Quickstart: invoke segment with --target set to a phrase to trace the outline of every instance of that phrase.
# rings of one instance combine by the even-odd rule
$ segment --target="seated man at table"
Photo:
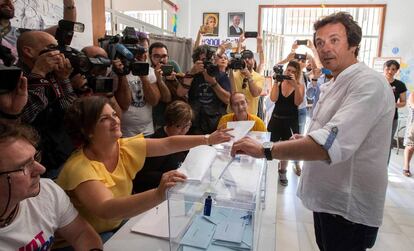
[[[267,131],[266,127],[264,123],[260,118],[253,114],[250,114],[247,112],[248,102],[245,95],[239,92],[236,92],[231,95],[230,100],[230,106],[233,112],[222,116],[218,124],[218,128],[227,128],[227,122],[234,121],[242,121],[251,120],[256,121],[251,131],[260,131],[265,132]]]

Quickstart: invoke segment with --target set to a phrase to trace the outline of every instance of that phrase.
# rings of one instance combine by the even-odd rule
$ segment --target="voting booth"
[[[261,220],[261,213],[265,203],[266,161],[242,155],[232,158],[229,153],[230,148],[225,145],[214,146],[202,146],[191,149],[180,170],[187,175],[188,181],[169,190],[167,197],[167,202],[164,206],[168,212],[168,225],[170,249],[174,251],[199,250],[257,250],[257,244]],[[269,133],[250,133],[250,136],[258,139],[263,142],[269,140]]]

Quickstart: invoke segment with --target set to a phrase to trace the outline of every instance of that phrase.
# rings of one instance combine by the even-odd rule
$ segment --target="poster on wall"
[[[218,36],[219,32],[219,13],[203,13],[203,27],[205,35],[210,36]]]
[[[63,18],[63,0],[16,0],[14,4],[15,10],[15,17],[11,21],[12,25],[16,27],[31,29],[39,29],[41,30],[57,24],[59,20]]]
[[[228,14],[228,37],[232,37],[239,36],[244,32],[245,24],[245,13],[243,12],[231,12],[229,13]]]

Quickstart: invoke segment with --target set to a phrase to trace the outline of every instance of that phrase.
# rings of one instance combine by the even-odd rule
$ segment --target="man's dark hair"
[[[347,39],[349,47],[356,47],[355,54],[354,52],[356,58],[357,57],[360,49],[359,45],[361,41],[362,37],[362,32],[361,28],[358,24],[349,13],[345,12],[337,12],[339,13],[334,13],[321,19],[314,23],[314,29],[315,31],[313,40],[316,45],[315,37],[316,39],[316,34],[317,30],[323,27],[328,24],[335,24],[340,23],[346,28]]]
[[[167,51],[168,54],[168,49],[166,45],[160,42],[155,42],[151,44],[148,51],[149,51],[149,55],[152,55],[152,52],[154,48],[165,48]]]
[[[39,137],[38,133],[32,128],[26,125],[20,124],[22,123],[12,121],[8,121],[0,119],[0,143],[2,143],[6,142],[10,140],[14,141],[15,140],[22,139],[27,141],[35,147],[37,147],[40,138]]]
[[[387,67],[391,67],[392,65],[396,66],[397,70],[401,69],[400,68],[400,64],[395,60],[389,60],[384,63],[384,68]]]
[[[209,45],[202,45],[197,47],[196,47],[193,52],[192,57],[193,63],[194,63],[199,60],[201,55],[204,54],[208,55],[210,51],[211,50]]]

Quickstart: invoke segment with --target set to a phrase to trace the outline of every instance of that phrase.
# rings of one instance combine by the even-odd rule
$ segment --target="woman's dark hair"
[[[314,23],[314,29],[315,31],[313,41],[316,46],[316,40],[315,42],[316,35],[316,31],[326,25],[331,24],[335,24],[340,23],[346,28],[347,39],[349,47],[356,47],[355,53],[354,53],[357,58],[359,51],[359,45],[361,41],[362,37],[362,32],[361,28],[358,24],[349,13],[345,12],[337,12],[339,13],[334,13],[321,19]]]
[[[296,69],[296,71],[295,76],[297,81],[301,81],[301,69],[300,65],[297,61],[294,60],[290,61],[287,65],[287,67],[292,67]]]
[[[190,105],[182,101],[177,100],[169,104],[166,108],[164,116],[165,116],[165,121],[167,126],[177,125],[181,123],[187,122],[192,120],[193,114],[192,107],[191,109]]]
[[[40,138],[37,132],[31,127],[26,125],[20,124],[22,123],[12,121],[8,121],[0,119],[0,143],[7,142],[5,141],[12,140],[23,139],[27,141],[31,144],[36,148],[40,139]]]
[[[395,60],[389,60],[384,63],[384,68],[387,67],[391,67],[392,65],[396,66],[397,70],[401,69],[400,68],[400,64]]]
[[[90,143],[90,137],[98,121],[103,109],[106,104],[112,105],[109,99],[105,97],[99,96],[90,96],[88,97],[83,97],[76,100],[69,109],[65,112],[65,119],[64,119],[68,134],[69,134],[74,142],[74,146],[86,145]]]

